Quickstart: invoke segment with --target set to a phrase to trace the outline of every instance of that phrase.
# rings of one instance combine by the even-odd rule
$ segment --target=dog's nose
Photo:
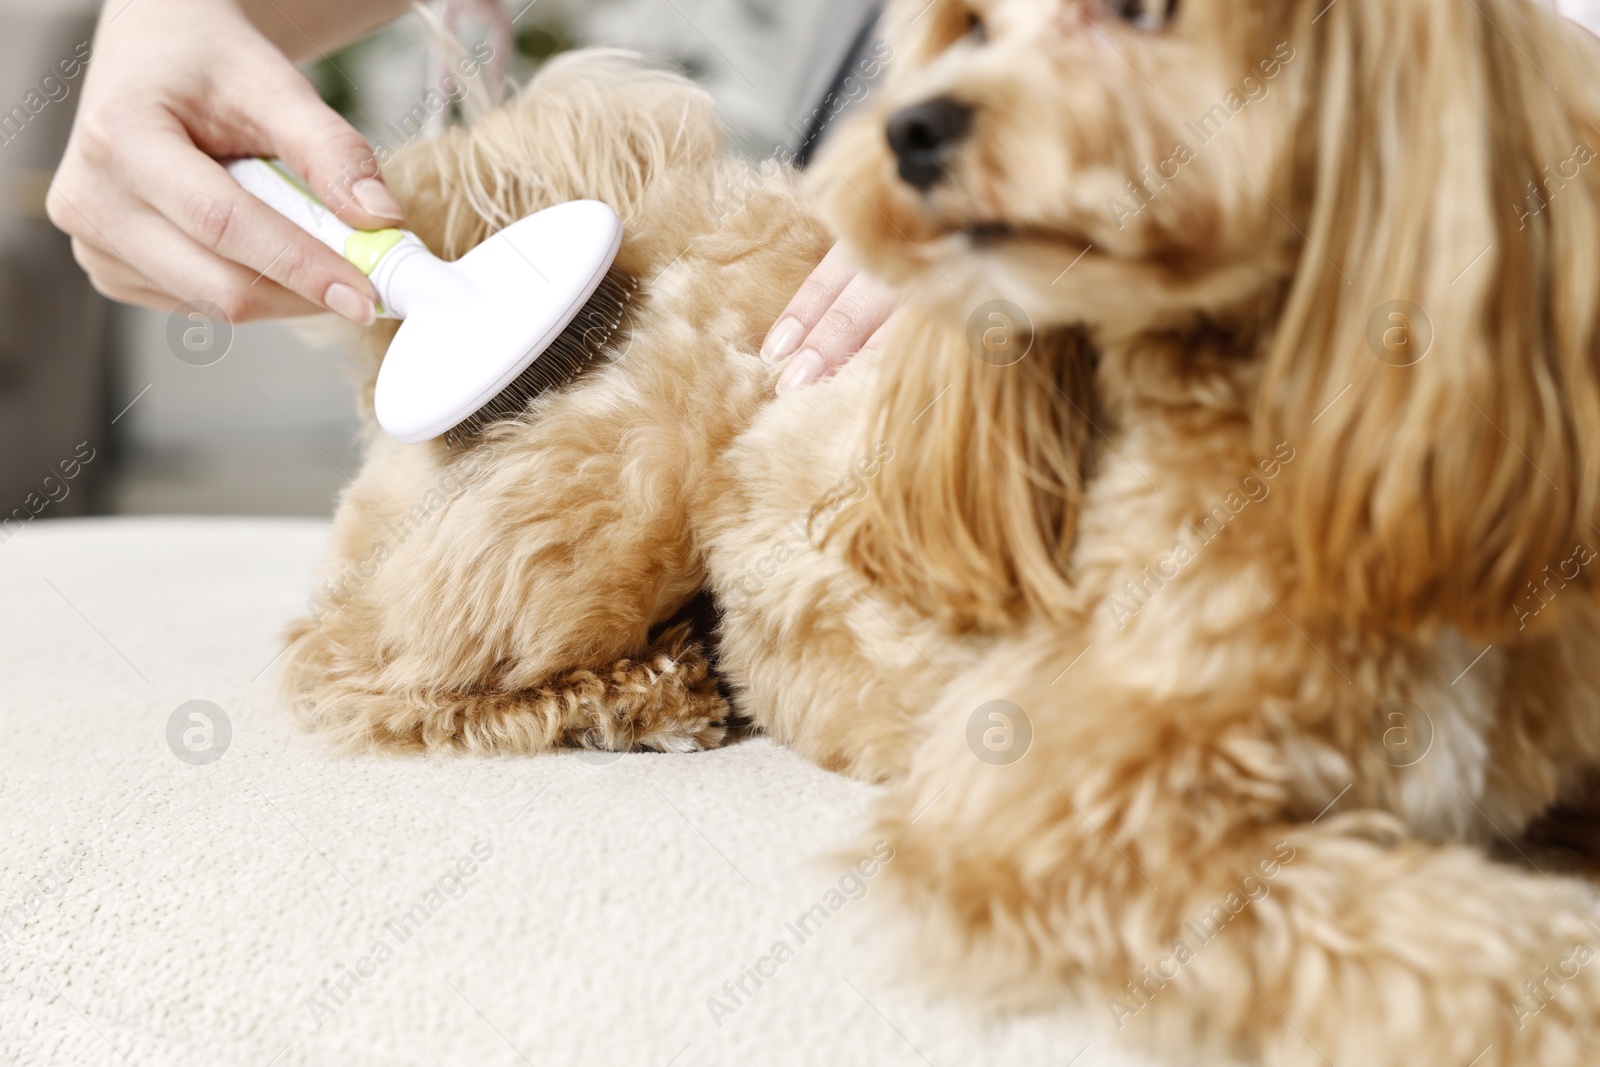
[[[887,124],[887,139],[898,160],[898,172],[902,179],[919,190],[925,191],[941,180],[950,156],[971,129],[972,109],[967,105],[947,97],[940,97],[901,109],[890,117]]]

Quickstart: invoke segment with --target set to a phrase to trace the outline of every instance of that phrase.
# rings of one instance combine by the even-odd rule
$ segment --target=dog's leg
[[[896,848],[886,876],[922,913],[936,916],[919,942],[946,950],[964,982],[1032,980],[1034,994],[1074,990],[1126,1036],[1192,1057],[1196,1046],[1279,1067],[1574,1067],[1592,1063],[1600,1041],[1600,917],[1593,892],[1580,881],[1493,862],[1476,848],[1418,841],[1391,815],[1358,809],[1363,786],[1297,795],[1314,776],[1345,781],[1334,746],[1317,747],[1302,728],[1274,729],[1282,715],[1263,715],[1257,677],[1220,696],[1215,685],[1157,697],[1127,683],[1149,665],[1121,656],[1112,639],[1074,668],[1071,692],[1050,688],[1062,657],[1060,640],[1039,636],[1009,647],[954,682],[939,704],[908,784],[890,798],[876,833]],[[1014,740],[1030,723],[1033,740],[1019,760],[972,740],[990,729],[1006,730],[987,705]],[[1335,712],[1352,690],[1336,677],[1315,702]]]
[[[300,711],[316,726],[350,747],[373,745],[389,749],[454,749],[476,752],[538,752],[566,746],[605,750],[687,751],[721,744],[727,710],[702,648],[685,622],[669,627],[635,656],[622,657],[599,669],[571,669],[524,688],[502,686],[422,687],[395,693],[365,659],[338,662],[343,650],[335,642],[305,640],[314,623],[302,621],[291,635],[298,673],[319,678],[322,684],[301,694]]]
[[[624,717],[647,716],[654,724],[610,733],[598,728],[596,699],[630,690],[591,682],[614,676],[619,661],[652,662],[674,650],[650,646],[650,630],[684,604],[702,584],[702,569],[684,513],[684,478],[695,462],[674,410],[632,387],[627,366],[616,365],[550,405],[534,424],[491,430],[486,440],[459,455],[375,439],[362,473],[341,501],[327,575],[305,619],[293,629],[281,672],[293,709],[308,726],[349,743],[450,746],[528,751],[602,738],[632,746],[697,747],[721,738],[685,676],[662,671],[655,701],[632,698]],[[674,728],[664,718],[675,709],[683,715]]]

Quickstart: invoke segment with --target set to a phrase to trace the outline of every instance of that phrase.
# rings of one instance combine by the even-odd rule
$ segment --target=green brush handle
[[[378,313],[383,317],[396,318],[401,314],[391,310],[401,304],[384,290],[394,272],[379,269],[398,249],[412,250],[425,248],[419,238],[403,229],[357,230],[340,220],[285,169],[279,161],[249,158],[230,162],[226,168],[239,184],[291,222],[357,267],[372,280],[379,297]]]

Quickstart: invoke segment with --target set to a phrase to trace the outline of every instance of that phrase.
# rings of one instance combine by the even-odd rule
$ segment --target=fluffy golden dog
[[[685,82],[609,52],[555,62],[514,104],[401,160],[390,174],[423,238],[451,256],[528,211],[581,195],[611,202],[628,227],[620,263],[644,282],[627,341],[590,373],[464,449],[397,445],[370,430],[365,468],[340,505],[326,581],[292,639],[286,680],[305,720],[351,743],[527,751],[563,744],[687,749],[719,742],[726,710],[688,628],[661,626],[702,587],[722,606],[718,672],[756,725],[827,767],[891,783],[872,834],[895,844],[886,876],[917,918],[921,944],[975,985],[1014,999],[1083,998],[1118,1029],[1165,1048],[1292,1067],[1579,1067],[1600,1051],[1600,907],[1589,884],[1517,856],[1518,840],[1541,813],[1581,797],[1600,761],[1600,528],[1600,100],[1592,41],[1524,0],[910,0],[891,8],[892,78],[827,148],[810,191],[728,157],[708,99]],[[814,209],[870,268],[901,283],[912,301],[887,344],[826,382],[775,401],[759,340],[829,242]]]

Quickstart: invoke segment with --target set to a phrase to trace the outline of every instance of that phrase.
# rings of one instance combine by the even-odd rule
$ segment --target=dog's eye
[[[967,18],[967,39],[976,44],[981,44],[987,42],[987,30],[984,21],[975,13],[969,12]]]
[[[1176,13],[1179,0],[1106,0],[1112,13],[1137,28],[1147,30],[1160,29],[1168,23]]]

